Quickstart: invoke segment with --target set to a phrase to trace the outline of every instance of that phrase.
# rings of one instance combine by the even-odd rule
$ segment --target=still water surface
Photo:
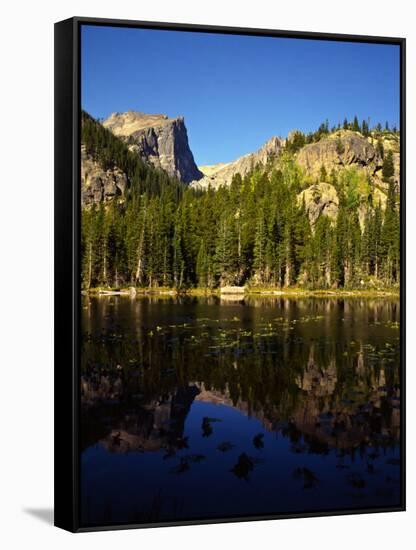
[[[317,299],[249,298],[242,301],[225,301],[215,297],[203,298],[145,297],[135,298],[113,296],[82,299],[82,394],[81,517],[83,525],[163,521],[393,506],[400,504],[400,452],[399,302],[395,300],[365,299]]]

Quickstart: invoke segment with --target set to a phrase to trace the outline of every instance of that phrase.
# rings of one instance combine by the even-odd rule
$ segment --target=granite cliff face
[[[334,169],[336,173],[345,168],[354,168],[364,172],[376,185],[387,190],[387,185],[382,179],[383,158],[377,148],[377,140],[371,136],[365,137],[359,133],[349,130],[339,130],[315,143],[306,145],[296,154],[296,162],[304,171],[307,176],[314,178],[318,178],[323,166],[328,174]],[[392,149],[395,172],[394,181],[398,187],[400,183],[400,142],[397,136],[387,134],[381,141],[385,153]]]
[[[323,167],[328,176],[333,172],[340,174],[352,169],[362,181],[366,181],[368,185],[362,185],[360,202],[358,209],[358,217],[361,229],[363,230],[367,212],[371,208],[368,198],[371,194],[373,205],[380,204],[383,210],[386,206],[388,183],[382,178],[383,158],[377,145],[381,145],[385,156],[389,150],[393,152],[394,173],[393,180],[398,188],[400,184],[400,139],[397,135],[387,134],[377,140],[373,136],[365,137],[357,132],[346,130],[339,130],[315,143],[303,146],[296,155],[296,163],[301,168],[307,179],[317,181],[298,194],[298,204],[304,203],[312,229],[320,216],[327,216],[334,222],[337,217],[339,204],[338,193],[334,186],[321,180]]]
[[[321,215],[328,217],[333,221],[336,219],[338,213],[339,199],[336,190],[334,186],[324,182],[315,184],[303,191],[298,196],[298,204],[305,203],[305,208],[311,225],[313,228],[318,219]]]
[[[90,155],[85,151],[85,146],[81,146],[81,201],[83,206],[87,206],[94,203],[107,202],[115,198],[122,199],[128,184],[128,179],[126,175],[123,171],[116,167],[106,170]]]
[[[334,186],[325,182],[320,182],[310,186],[297,195],[297,200],[299,207],[303,202],[312,230],[321,215],[329,218],[334,223],[337,219],[339,208],[339,199],[338,194]],[[368,203],[367,198],[364,194],[358,207],[358,219],[362,231],[364,228],[366,215],[371,208]],[[371,192],[373,199],[373,204],[380,204],[383,211],[386,206],[387,198],[386,193],[381,190],[377,187],[373,186]]]
[[[338,193],[331,179],[331,174],[335,173],[341,185],[346,173],[351,172],[359,183],[360,202],[358,207],[359,221],[362,229],[371,202],[385,207],[388,184],[382,176],[383,159],[389,150],[393,153],[394,174],[393,180],[398,188],[400,184],[400,135],[391,132],[371,133],[367,136],[355,131],[339,129],[323,137],[318,141],[304,145],[291,157],[302,181],[302,190],[298,195],[298,205],[303,201],[312,229],[321,215],[329,217],[334,223],[337,217],[339,205]],[[274,136],[257,151],[243,156],[231,162],[201,167],[196,166],[188,141],[187,131],[182,117],[170,118],[162,114],[148,114],[132,111],[123,113],[113,113],[103,124],[116,138],[121,140],[146,163],[162,170],[197,189],[217,188],[230,185],[235,174],[246,175],[256,166],[270,166],[284,171],[286,152],[296,132],[291,132],[286,140]],[[126,188],[130,183],[126,173],[118,167],[105,168],[83,146],[81,150],[81,197],[83,206],[114,200],[123,201]]]
[[[221,186],[225,186],[230,185],[234,175],[238,173],[243,177],[258,164],[265,165],[271,159],[279,155],[285,142],[278,137],[272,137],[257,151],[243,156],[229,163],[220,163],[215,165],[205,166],[201,166],[200,169],[204,176],[203,178],[192,182],[190,186],[201,189],[206,189],[209,187],[216,189]]]
[[[342,130],[332,134],[316,143],[306,145],[301,149],[297,155],[297,163],[311,176],[318,175],[323,165],[328,173],[333,169],[339,169],[354,165],[358,167],[366,168],[370,173],[374,174],[377,170],[382,168],[382,159],[376,151],[375,147],[363,136],[355,132],[347,130]]]
[[[196,166],[188,141],[187,132],[183,117],[170,118],[162,114],[149,114],[133,111],[129,111],[125,113],[114,113],[103,122],[103,126],[108,129],[116,136],[120,138],[128,144],[130,150],[136,153],[144,160],[156,167],[164,170],[171,176],[176,177],[185,183],[200,179],[203,175]]]

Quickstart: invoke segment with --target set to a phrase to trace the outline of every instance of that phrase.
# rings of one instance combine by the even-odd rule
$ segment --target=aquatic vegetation
[[[190,470],[190,466],[189,462],[183,459],[181,459],[179,464],[176,466],[170,469],[170,472],[176,474],[180,475]]]
[[[217,450],[224,453],[229,451],[233,449],[235,446],[235,445],[228,441],[224,441],[217,446]]]
[[[310,489],[319,486],[319,481],[315,474],[309,469],[305,467],[299,467],[294,470],[293,475],[293,479],[299,480],[303,482],[303,489]]]
[[[254,462],[245,452],[239,455],[237,463],[232,467],[231,471],[235,476],[248,482],[250,473],[254,468]]]
[[[181,460],[190,463],[200,463],[206,459],[206,456],[202,454],[191,454],[181,457]]]
[[[202,429],[203,437],[208,437],[213,434],[213,429],[211,425],[211,424],[217,422],[221,422],[221,419],[206,417],[204,417],[202,423]]]
[[[285,482],[292,491],[313,491],[317,498],[329,495],[331,486],[336,487],[335,503],[347,504],[358,495],[373,502],[396,502],[400,487],[398,483],[400,462],[397,453],[400,431],[399,332],[386,322],[398,318],[397,302],[350,300],[291,300],[271,298],[251,299],[250,305],[228,306],[207,298],[169,298],[179,309],[159,307],[159,300],[140,297],[135,300],[117,297],[111,309],[119,315],[107,315],[107,298],[100,298],[92,315],[85,309],[81,372],[84,449],[91,449],[90,464],[99,464],[126,456],[126,478],[135,479],[135,469],[152,452],[156,458],[148,473],[154,487],[163,475],[173,475],[172,484],[182,484],[181,476],[199,476],[202,485],[220,483],[225,487],[245,480],[257,491],[272,486],[278,500],[279,488]],[[262,458],[268,467],[276,465],[271,476],[260,466]],[[256,425],[245,438],[244,429]],[[147,489],[146,498],[152,499],[151,489]],[[360,478],[368,484],[362,489]],[[190,499],[185,486],[183,495]]]
[[[253,444],[255,448],[259,450],[260,449],[264,448],[264,434],[262,433],[258,433],[253,439]]]

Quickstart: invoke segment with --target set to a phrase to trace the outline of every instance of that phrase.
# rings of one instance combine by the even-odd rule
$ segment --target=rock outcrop
[[[298,152],[296,160],[309,176],[314,177],[318,177],[323,166],[329,175],[333,168],[337,171],[345,167],[355,166],[361,168],[366,169],[370,175],[373,175],[382,168],[382,159],[370,141],[358,133],[348,130],[340,130],[317,142],[306,145]]]
[[[385,209],[388,184],[382,177],[383,158],[389,150],[393,152],[394,173],[393,180],[398,188],[400,184],[400,137],[398,133],[388,132],[373,132],[367,137],[356,131],[339,129],[316,142],[305,145],[294,154],[294,160],[299,170],[303,188],[309,186],[298,195],[298,204],[304,201],[312,228],[322,214],[334,221],[338,213],[339,202],[336,188],[327,182],[324,171],[329,178],[333,170],[337,173],[340,185],[348,172],[354,176],[354,172],[360,182],[360,202],[358,208],[359,222],[362,229],[370,206],[378,203]],[[134,111],[123,113],[113,113],[103,124],[112,134],[126,143],[130,149],[146,162],[164,171],[197,189],[217,188],[230,185],[234,176],[238,173],[243,177],[258,165],[280,168],[284,165],[286,140],[274,136],[257,151],[243,156],[231,162],[197,168],[188,141],[187,131],[182,117],[170,118],[162,114],[146,114]],[[83,206],[116,200],[122,202],[129,182],[127,175],[119,167],[103,168],[99,162],[82,147],[81,152],[81,197]],[[293,131],[288,137],[289,142],[295,136]]]
[[[393,180],[398,190],[400,187],[400,137],[396,134],[390,133],[392,134],[386,134],[382,137],[381,141],[385,154],[391,150],[393,155],[394,175]],[[382,179],[382,165],[377,170],[374,176],[374,183],[386,191],[388,186]],[[377,146],[377,140],[371,137],[370,136],[369,140],[371,144],[375,147]]]
[[[121,199],[128,184],[128,179],[125,173],[117,167],[110,169],[104,170],[98,162],[93,159],[86,151],[84,146],[81,147],[81,202],[84,207],[94,203],[107,202],[117,197]]]
[[[314,184],[298,194],[298,204],[302,204],[304,202],[306,211],[311,225],[313,228],[321,214],[328,217],[334,222],[338,214],[339,200],[335,187],[329,183],[321,182],[322,183]]]
[[[170,118],[162,114],[149,114],[133,111],[123,113],[114,113],[103,122],[103,126],[110,130],[114,135],[120,138],[129,145],[130,150],[138,154],[142,159],[156,167],[164,170],[171,176],[176,177],[185,183],[203,178],[203,174],[198,170],[189,146],[187,132],[183,117]]]
[[[204,176],[202,179],[192,182],[191,186],[202,189],[206,189],[210,186],[215,189],[221,186],[225,186],[230,185],[234,175],[238,173],[243,177],[254,167],[258,164],[264,165],[271,159],[278,156],[285,142],[278,137],[272,137],[258,151],[243,156],[229,163],[221,163],[209,166],[201,166],[200,169]]]

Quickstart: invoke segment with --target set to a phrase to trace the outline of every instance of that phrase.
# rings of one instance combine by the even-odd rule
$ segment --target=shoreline
[[[83,296],[127,296],[131,297],[150,296],[217,296],[225,301],[240,301],[245,298],[254,297],[313,298],[341,298],[346,297],[367,298],[400,298],[400,290],[395,288],[391,289],[361,289],[311,290],[296,288],[279,289],[275,288],[266,289],[264,288],[248,288],[243,291],[234,293],[222,293],[220,289],[191,288],[179,290],[168,288],[103,288],[85,289],[80,292]]]

